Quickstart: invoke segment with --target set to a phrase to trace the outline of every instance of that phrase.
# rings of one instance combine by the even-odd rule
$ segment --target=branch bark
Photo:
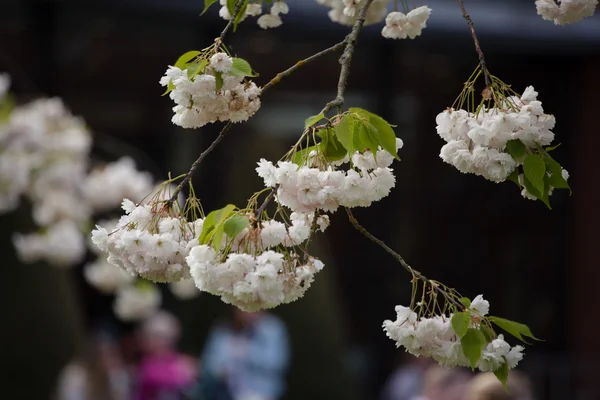
[[[480,45],[474,26],[474,24],[470,16],[465,9],[463,0],[456,0],[462,12],[462,15],[469,25],[475,46],[475,48],[479,58],[479,63],[484,76],[486,88],[492,84],[489,72],[486,66],[485,58],[480,46]]]

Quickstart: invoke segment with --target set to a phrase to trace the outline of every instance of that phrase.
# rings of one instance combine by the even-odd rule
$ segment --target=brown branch
[[[343,41],[336,44],[313,55],[307,58],[297,62],[296,64],[282,72],[279,73],[266,84],[261,90],[261,95],[267,90],[279,82],[283,78],[288,76],[304,65],[320,57],[336,51],[343,47],[346,42],[346,38]]]
[[[223,42],[225,36],[231,27],[233,26],[234,22],[241,10],[244,0],[238,0],[234,7],[234,11],[230,19],[220,35],[217,39],[218,42],[221,43]]]
[[[475,46],[476,51],[479,57],[479,63],[481,67],[484,77],[486,88],[492,85],[492,83],[489,72],[486,66],[485,58],[480,46],[478,38],[476,34],[473,22],[470,16],[467,12],[464,6],[463,0],[456,0],[462,12],[463,17],[467,22],[470,28],[473,39]]]
[[[342,55],[339,60],[341,68],[337,89],[337,93],[336,98],[327,104],[323,112],[325,113],[335,107],[338,107],[338,113],[342,113],[342,108],[344,104],[344,94],[350,69],[352,58],[357,41],[365,21],[367,12],[373,0],[366,0],[359,12],[351,31],[347,36],[345,40],[346,46]]]
[[[464,306],[458,301],[452,297],[444,290],[440,288],[438,284],[430,280],[421,273],[410,266],[403,258],[403,257],[392,249],[384,242],[373,235],[357,221],[349,208],[345,207],[349,220],[356,230],[357,230],[364,236],[382,248],[388,253],[408,272],[414,277],[426,283],[430,283],[433,289],[443,295],[448,302],[454,304],[460,310],[464,309]]]
[[[167,202],[167,207],[171,207],[176,200],[178,195],[181,190],[190,180],[193,174],[198,167],[207,155],[214,150],[214,149],[218,144],[224,137],[232,125],[232,122],[228,122],[223,128],[216,139],[214,140],[206,150],[201,153],[197,160],[193,163],[185,177],[175,189],[171,197]]]
[[[256,218],[260,218],[261,214],[265,210],[267,206],[274,197],[277,190],[277,186],[276,186],[271,189],[271,190],[259,208],[255,211],[254,216],[255,214]]]

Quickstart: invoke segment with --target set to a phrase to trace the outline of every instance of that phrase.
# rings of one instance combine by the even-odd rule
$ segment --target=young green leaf
[[[201,54],[201,52],[196,50],[192,50],[185,53],[181,56],[179,58],[176,62],[174,66],[183,70],[186,69],[188,62],[189,62],[196,57]]]
[[[396,136],[392,128],[389,123],[379,116],[359,108],[350,108],[349,111],[365,117],[367,118],[369,122],[374,128],[377,134],[377,138],[380,146],[399,160],[396,148]]]
[[[546,169],[552,174],[549,178],[549,184],[555,188],[570,189],[567,181],[563,178],[562,173],[562,169],[561,165],[552,158],[548,153],[543,154],[544,160],[546,164]]]
[[[550,152],[554,150],[560,146],[562,144],[556,144],[558,145],[546,147],[544,150],[547,152]]]
[[[469,308],[471,304],[471,300],[470,299],[466,297],[463,297],[459,299],[459,301],[465,308]]]
[[[356,151],[363,152],[369,148],[375,154],[378,148],[379,144],[377,139],[375,136],[376,133],[371,133],[372,131],[369,127],[368,121],[364,121],[359,118],[354,118],[354,127],[355,125],[353,141],[354,148]]]
[[[292,162],[298,165],[302,165],[306,161],[308,156],[311,151],[316,150],[318,145],[314,145],[307,148],[303,149],[300,150],[295,153],[292,159]]]
[[[518,160],[527,155],[527,149],[525,145],[519,139],[515,139],[507,142],[506,147],[506,152],[512,156],[515,160]]]
[[[187,70],[188,78],[191,79],[195,76],[202,73],[209,62],[205,59],[202,59],[201,61],[193,63],[188,65]]]
[[[231,238],[235,237],[245,229],[249,224],[249,220],[247,217],[239,215],[235,215],[227,219],[224,223],[224,230],[225,234]]]
[[[529,154],[525,159],[523,166],[524,174],[527,179],[540,195],[543,195],[544,191],[548,189],[544,187],[544,177],[546,170],[546,165],[544,161],[541,156],[537,155],[533,155]],[[542,196],[535,196],[539,198]]]
[[[504,360],[504,361],[497,370],[493,371],[495,375],[502,384],[508,394],[507,379],[508,381],[508,365],[507,360],[505,356],[503,356]]]
[[[487,318],[493,323],[510,334],[514,336],[518,339],[526,343],[523,337],[527,337],[535,340],[540,341],[540,339],[536,338],[532,333],[530,329],[525,325],[520,323],[497,317],[491,316]]]
[[[345,115],[337,125],[335,128],[335,136],[350,155],[355,151],[354,142],[355,126],[355,122],[353,118],[349,115]]]
[[[202,15],[209,9],[211,5],[217,2],[219,0],[204,0],[204,8],[201,14]]]
[[[255,77],[259,74],[254,73],[250,65],[246,60],[239,58],[232,58],[232,65],[230,73],[232,75],[240,77]]]
[[[452,315],[451,323],[452,327],[456,334],[459,339],[463,338],[467,332],[471,321],[471,312],[459,312]]]
[[[161,95],[164,96],[168,94],[168,93],[175,89],[175,87],[174,85],[170,80],[168,84],[166,91]]]
[[[493,330],[485,324],[481,324],[480,327],[481,332],[483,333],[485,338],[488,343],[494,340],[495,336]]]
[[[215,225],[218,225],[224,223],[226,219],[230,218],[229,217],[235,209],[235,205],[229,204],[223,208],[221,209],[216,211],[215,218]]]
[[[347,152],[343,145],[342,145],[334,134],[333,128],[326,128],[325,130],[318,131],[323,133],[319,135],[323,140],[319,143],[321,151],[329,161],[337,161],[342,159],[346,156]]]
[[[215,227],[215,216],[219,210],[215,210],[208,214],[204,220],[203,224],[203,228],[198,240],[200,245],[208,243],[211,234]]]
[[[217,253],[220,249],[223,237],[224,231],[224,223],[220,223],[222,224],[217,225],[214,230],[211,239],[211,245],[215,251]]]
[[[484,334],[480,330],[469,328],[465,334],[461,339],[461,343],[464,355],[466,356],[469,361],[471,368],[474,369],[481,357],[482,350],[487,344]]]
[[[312,116],[307,118],[304,125],[305,129],[315,124],[324,118],[324,112],[323,114],[322,112],[317,115]]]

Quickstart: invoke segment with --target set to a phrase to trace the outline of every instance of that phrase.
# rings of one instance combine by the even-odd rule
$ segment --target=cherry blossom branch
[[[342,48],[346,43],[347,37],[344,40],[336,44],[313,55],[305,59],[299,61],[291,67],[282,72],[279,73],[266,84],[261,90],[261,95],[267,90],[279,82],[283,78],[288,76],[304,65],[320,57],[334,52]]]
[[[470,28],[473,39],[475,46],[476,51],[479,57],[479,61],[484,77],[486,88],[492,85],[492,83],[489,72],[486,66],[485,58],[480,46],[478,38],[476,34],[473,22],[470,16],[467,12],[464,6],[463,0],[456,0],[462,12],[464,18],[467,22]]]
[[[347,83],[348,76],[350,71],[350,66],[357,41],[365,22],[367,11],[374,0],[366,0],[362,7],[360,9],[356,20],[351,31],[345,39],[346,46],[342,55],[339,60],[341,68],[337,89],[337,93],[336,98],[327,104],[323,112],[325,113],[335,107],[338,107],[338,113],[342,113],[342,108],[344,104],[344,94]]]
[[[218,38],[217,39],[218,42],[222,43],[226,34],[233,25],[237,17],[241,10],[244,0],[238,0],[234,7],[234,11],[229,21]]]
[[[258,218],[260,218],[260,216],[270,202],[274,197],[275,193],[277,189],[277,185],[275,188],[274,186],[266,197],[263,202],[255,212],[254,215]]]
[[[170,207],[176,200],[178,195],[181,190],[190,180],[193,174],[198,167],[207,155],[214,150],[214,149],[218,144],[224,137],[231,127],[233,123],[229,121],[223,128],[216,139],[212,142],[208,148],[201,153],[197,160],[193,163],[185,177],[175,189],[171,197],[167,202],[167,207]]]
[[[421,273],[413,268],[405,261],[403,257],[392,249],[380,239],[379,239],[372,234],[358,222],[349,208],[345,207],[346,212],[349,220],[356,230],[357,230],[364,236],[382,248],[388,253],[408,272],[415,278],[430,284],[435,291],[443,295],[448,302],[457,306],[460,310],[465,309],[463,305],[444,290],[435,282],[430,280]]]

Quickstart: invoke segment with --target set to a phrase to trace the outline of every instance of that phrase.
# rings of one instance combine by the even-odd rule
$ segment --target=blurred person
[[[512,370],[508,375],[507,386],[508,392],[493,373],[482,373],[473,378],[467,389],[465,400],[533,400],[533,393],[530,381],[527,376],[520,372]]]
[[[58,379],[56,396],[57,400],[130,400],[130,374],[121,356],[118,343],[113,337],[106,333],[100,333],[93,337],[86,343],[84,351],[64,368]]]
[[[434,364],[428,368],[425,374],[422,394],[412,400],[465,400],[466,391],[472,378],[472,374],[461,368],[447,368]]]
[[[418,396],[422,392],[424,384],[425,374],[428,368],[432,363],[431,359],[423,357],[415,357],[407,353],[401,353],[400,364],[387,380],[382,391],[381,400],[412,400]]]
[[[247,313],[234,307],[231,320],[219,323],[212,328],[202,354],[200,385],[194,395],[194,400],[278,400],[285,390],[285,376],[289,361],[289,345],[287,329],[282,321],[273,315],[263,312]]]
[[[194,382],[195,372],[194,363],[189,361],[189,357],[179,354],[175,349],[180,336],[181,330],[180,324],[176,317],[166,311],[160,311],[146,320],[141,326],[140,335],[143,356],[139,366],[137,377],[135,400],[184,400],[184,394]]]

